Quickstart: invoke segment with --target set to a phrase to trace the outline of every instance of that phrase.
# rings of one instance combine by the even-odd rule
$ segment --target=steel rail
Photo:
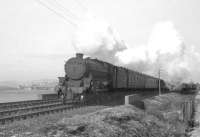
[[[1,117],[0,120],[0,125],[2,125],[13,122],[16,120],[23,120],[29,118],[34,118],[32,117],[37,116],[38,118],[38,116],[52,113],[57,112],[61,112],[72,109],[79,108],[85,105],[82,103],[76,102],[72,102],[74,103],[70,103],[70,105],[63,105],[51,108],[45,108],[41,110],[37,110],[33,112],[28,112],[21,114],[17,114],[9,116]]]
[[[2,110],[3,108],[3,110],[7,109],[16,108],[30,106],[32,106],[40,104],[46,104],[55,102],[59,102],[59,100],[58,99],[54,99],[52,100],[33,100],[29,101],[31,100],[27,101],[23,101],[15,102],[1,103],[0,106],[0,110]]]

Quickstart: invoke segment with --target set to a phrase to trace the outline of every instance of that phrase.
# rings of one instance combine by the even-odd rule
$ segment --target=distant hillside
[[[0,91],[7,90],[17,90],[19,88],[15,87],[4,86],[0,86]]]
[[[0,81],[0,91],[5,90],[14,90],[18,89],[19,82],[13,81]]]
[[[33,89],[40,90],[47,90],[54,89],[58,82],[58,80],[50,79],[41,79],[43,80],[38,80],[28,81],[24,82],[19,85],[20,89],[24,89],[35,90]]]
[[[20,82],[14,81],[0,81],[0,86],[5,85],[13,86],[17,86],[19,83]]]
[[[22,82],[14,81],[0,81],[0,91],[7,90],[15,90],[20,88],[21,89],[27,88],[34,89],[48,89],[53,88],[57,85],[58,81],[59,80],[53,79],[41,79],[43,80],[38,80],[26,81]]]

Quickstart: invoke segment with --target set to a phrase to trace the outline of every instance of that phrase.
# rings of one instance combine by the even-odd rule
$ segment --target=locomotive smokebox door
[[[75,58],[72,58],[67,61],[65,65],[65,71],[68,77],[74,80],[77,80],[82,78],[82,76],[83,78],[86,71],[86,67],[85,60],[83,58],[83,54],[79,53],[77,53]]]

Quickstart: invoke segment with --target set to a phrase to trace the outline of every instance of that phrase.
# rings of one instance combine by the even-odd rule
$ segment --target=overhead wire
[[[54,9],[50,6],[41,0],[36,0],[36,2],[37,2],[51,11],[58,16],[62,17],[64,20],[75,27],[77,27],[77,23],[76,23],[68,18],[65,18],[67,17],[63,14],[62,14]]]
[[[84,11],[88,11],[89,9],[82,3],[78,0],[75,0],[76,2]]]
[[[79,19],[79,17],[72,12],[61,4],[58,0],[53,0],[55,4],[63,10],[67,15],[71,15],[73,17],[77,19]]]

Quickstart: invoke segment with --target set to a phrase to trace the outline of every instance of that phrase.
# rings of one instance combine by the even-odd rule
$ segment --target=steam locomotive
[[[159,84],[159,79],[136,71],[127,69],[127,68],[116,66],[112,64],[96,59],[91,59],[90,57],[84,58],[83,59],[83,54],[77,52],[76,57],[74,57],[70,58],[65,64],[65,77],[59,77],[59,85],[58,90],[62,92],[63,93],[65,93],[66,99],[79,99],[89,94],[107,92],[113,92],[117,90],[121,92],[123,92],[123,90],[153,90],[158,89]],[[165,82],[162,80],[160,80],[160,84],[161,88],[165,88]]]
[[[173,91],[176,92],[183,94],[192,94],[196,93],[197,89],[197,84],[191,82],[189,83],[182,83],[173,88]]]

